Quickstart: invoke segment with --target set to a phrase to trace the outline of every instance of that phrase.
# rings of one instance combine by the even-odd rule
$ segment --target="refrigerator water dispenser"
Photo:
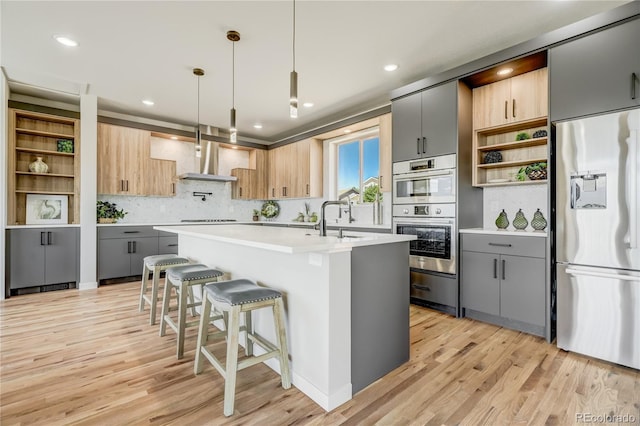
[[[606,173],[588,173],[579,173],[571,176],[570,186],[571,190],[571,209],[602,209],[606,208]]]

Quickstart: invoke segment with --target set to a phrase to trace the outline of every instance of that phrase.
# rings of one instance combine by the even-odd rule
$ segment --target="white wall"
[[[79,289],[97,288],[97,238],[96,219],[97,157],[97,97],[93,95],[81,95],[80,101],[81,117],[80,138],[81,144],[80,153],[81,157],[80,184],[80,221],[81,225],[80,250],[80,276]]]
[[[4,72],[0,71],[0,121],[2,124],[0,134],[0,163],[0,207],[0,245],[0,300],[5,299],[5,256],[6,252],[5,243],[5,232],[7,220],[7,199],[6,186],[8,147],[8,104],[9,90],[7,81]]]

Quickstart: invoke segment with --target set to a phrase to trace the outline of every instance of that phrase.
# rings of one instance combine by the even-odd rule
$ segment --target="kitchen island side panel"
[[[409,246],[406,242],[353,248],[351,256],[351,380],[354,394],[409,360],[409,303],[410,299],[409,256]]]

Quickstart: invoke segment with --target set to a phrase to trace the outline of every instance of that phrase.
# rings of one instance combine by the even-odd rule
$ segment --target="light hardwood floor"
[[[202,375],[193,376],[195,329],[187,331],[184,360],[175,359],[175,334],[158,337],[158,326],[148,326],[148,313],[140,314],[137,310],[139,284],[134,282],[107,286],[85,291],[68,290],[14,297],[0,303],[1,360],[0,379],[0,424],[80,424],[103,425],[158,424],[183,425],[253,424],[266,425],[417,425],[578,424],[576,414],[635,416],[635,423],[640,422],[640,373],[635,370],[561,351],[539,338],[467,319],[457,319],[415,306],[411,306],[411,360],[356,395],[351,401],[327,414],[297,389],[282,390],[278,375],[262,364],[240,372],[238,376],[235,415],[229,418],[222,416],[223,381],[211,365],[207,365]]]

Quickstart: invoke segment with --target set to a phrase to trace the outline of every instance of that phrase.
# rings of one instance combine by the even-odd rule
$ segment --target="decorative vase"
[[[528,226],[528,222],[523,213],[521,209],[517,212],[513,221],[513,226],[518,230],[523,230]]]
[[[29,164],[29,170],[34,173],[47,173],[48,171],[48,166],[42,159],[42,157],[36,157],[35,161]]]
[[[536,212],[534,213],[533,218],[531,222],[531,226],[537,231],[542,231],[546,228],[547,224],[547,222],[539,208],[538,208]]]
[[[504,209],[502,211],[497,218],[495,222],[496,226],[500,229],[505,229],[509,226],[509,221],[506,213]]]

